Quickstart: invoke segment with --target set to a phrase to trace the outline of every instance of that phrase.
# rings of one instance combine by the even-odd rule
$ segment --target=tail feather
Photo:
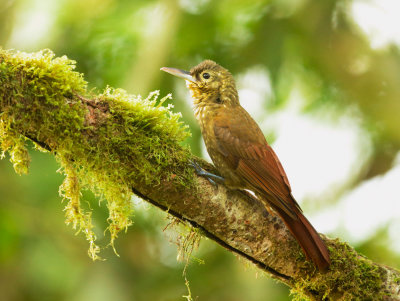
[[[327,269],[331,263],[329,253],[327,248],[325,244],[317,232],[311,224],[303,214],[296,207],[296,214],[298,218],[294,219],[285,213],[282,209],[278,208],[274,208],[280,216],[302,248],[307,258],[307,259],[311,259],[313,263],[317,266],[319,270],[323,271]]]

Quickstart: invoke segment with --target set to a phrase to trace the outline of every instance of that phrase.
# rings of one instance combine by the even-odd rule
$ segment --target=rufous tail
[[[331,263],[329,253],[327,248],[325,244],[317,232],[311,224],[301,212],[301,211],[296,208],[296,214],[299,219],[295,219],[290,216],[281,209],[279,208],[273,208],[278,213],[302,248],[307,258],[311,260],[317,267],[321,271],[327,270]]]

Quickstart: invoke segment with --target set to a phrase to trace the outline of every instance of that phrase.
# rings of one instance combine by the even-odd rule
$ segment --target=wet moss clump
[[[86,189],[92,190],[101,200],[105,199],[109,213],[107,230],[110,234],[110,243],[112,247],[119,232],[128,228],[132,223],[131,217],[133,210],[131,201],[132,187],[156,186],[170,179],[176,189],[187,184],[191,172],[186,168],[190,155],[189,151],[182,146],[182,142],[190,134],[180,120],[180,114],[171,112],[171,106],[162,106],[170,95],[159,100],[159,92],[153,92],[146,98],[130,95],[125,90],[108,88],[98,95],[87,91],[87,82],[83,79],[83,75],[74,71],[75,62],[65,57],[57,57],[49,50],[29,54],[20,52],[7,51],[0,49],[0,140],[3,158],[8,151],[16,173],[23,174],[28,172],[29,158],[25,145],[27,139],[34,141],[40,150],[53,152],[61,166],[60,171],[65,174],[65,179],[60,188],[60,193],[67,202],[65,209],[66,222],[79,232],[83,232],[90,244],[89,253],[92,259],[98,259],[99,248],[96,244],[96,236],[93,230],[91,209],[82,207],[81,192]]]

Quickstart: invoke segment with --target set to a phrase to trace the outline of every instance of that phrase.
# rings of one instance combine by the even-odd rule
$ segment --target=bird
[[[240,105],[239,98],[234,78],[228,70],[211,60],[206,60],[187,71],[175,68],[165,67],[159,69],[185,80],[193,101],[194,114],[199,124],[206,148],[221,177],[205,171],[199,170],[199,166],[194,166],[199,174],[224,183],[228,188],[252,191],[268,210],[272,210],[278,214],[303,250],[307,259],[312,261],[319,271],[326,271],[331,263],[329,252],[324,242],[315,229],[303,214],[302,210],[292,194],[290,183],[281,163],[274,151],[268,143],[259,126],[244,108]]]

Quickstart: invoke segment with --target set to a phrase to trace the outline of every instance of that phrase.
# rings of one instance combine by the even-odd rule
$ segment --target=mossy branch
[[[161,106],[164,99],[157,101],[158,94],[152,94],[146,99],[129,95],[122,90],[106,89],[103,93],[96,95],[87,91],[82,75],[73,71],[74,63],[65,57],[57,58],[49,51],[27,54],[0,50],[0,140],[2,150],[10,152],[15,169],[19,173],[26,173],[29,160],[25,146],[26,139],[33,140],[39,149],[49,151],[56,156],[66,177],[60,191],[68,203],[66,207],[67,222],[79,231],[83,231],[90,244],[90,256],[94,259],[98,258],[99,249],[92,229],[91,212],[83,210],[80,204],[80,190],[90,189],[107,200],[109,215],[108,222],[112,245],[120,230],[126,230],[131,223],[130,217],[133,210],[130,199],[135,194],[172,215],[190,224],[206,236],[233,252],[257,265],[262,270],[291,287],[297,298],[305,297],[314,300],[400,300],[400,273],[395,269],[377,264],[357,253],[346,244],[336,240],[325,238],[331,254],[332,266],[328,272],[321,274],[305,258],[299,247],[279,218],[270,215],[263,206],[237,191],[228,190],[223,186],[214,187],[202,178],[198,178],[188,164],[190,160],[196,160],[208,170],[213,170],[212,166],[191,155],[188,149],[182,146],[182,142],[188,135],[187,129],[179,120],[180,115],[171,112],[169,107]]]

